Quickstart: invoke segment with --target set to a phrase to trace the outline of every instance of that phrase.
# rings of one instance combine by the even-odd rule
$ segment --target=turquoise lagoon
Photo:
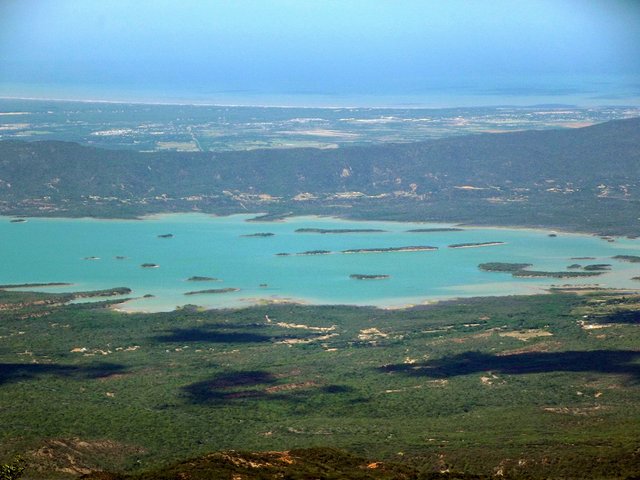
[[[167,311],[186,304],[194,304],[209,308],[241,307],[265,301],[293,301],[315,304],[341,304],[397,307],[456,297],[540,293],[553,284],[592,285],[623,288],[639,288],[640,283],[631,278],[640,275],[640,265],[612,260],[613,255],[640,255],[640,240],[617,238],[613,243],[588,235],[560,233],[554,238],[545,230],[462,227],[464,231],[409,233],[410,229],[449,226],[441,224],[353,221],[324,217],[293,217],[281,222],[246,222],[255,215],[217,217],[201,214],[172,214],[147,217],[142,220],[119,220],[32,218],[23,223],[11,223],[9,218],[0,218],[0,284],[70,282],[72,286],[37,289],[50,292],[92,290],[124,286],[131,288],[134,299],[120,305],[125,311]],[[579,279],[515,279],[510,274],[479,271],[478,264],[492,261],[532,263],[535,270],[565,270],[569,264],[610,263],[613,269],[598,277]],[[432,251],[277,256],[278,253],[298,253],[313,250],[341,251],[351,249],[399,247],[427,245],[439,248]],[[299,228],[334,229],[380,229],[386,232],[332,234],[296,233]],[[450,243],[506,242],[504,244],[477,248],[451,249]],[[235,292],[186,295],[191,290],[238,288]],[[350,274],[389,275],[387,280],[358,280],[350,278]],[[187,281],[192,276],[216,277],[216,282]],[[246,235],[268,232],[275,235],[266,237],[251,237]],[[143,263],[157,264],[159,268],[140,268]],[[573,260],[572,257],[595,257],[591,260]],[[165,234],[172,234],[173,238],[159,238]],[[154,298],[140,298],[148,293]]]

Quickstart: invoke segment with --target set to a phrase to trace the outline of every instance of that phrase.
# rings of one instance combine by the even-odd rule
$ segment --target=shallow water
[[[244,306],[263,301],[292,300],[317,304],[373,305],[391,307],[461,296],[498,295],[539,292],[553,284],[598,285],[625,288],[639,288],[640,283],[630,278],[640,275],[640,265],[616,261],[611,256],[624,254],[640,256],[640,240],[620,239],[610,243],[594,236],[560,233],[554,238],[542,230],[490,228],[466,228],[462,231],[446,232],[408,233],[408,229],[441,227],[448,225],[389,222],[359,222],[320,217],[295,217],[283,222],[246,222],[252,215],[217,217],[200,214],[155,215],[142,220],[30,219],[25,223],[10,223],[9,218],[0,218],[0,284],[70,282],[73,286],[39,289],[53,292],[87,290],[125,286],[133,289],[133,296],[152,294],[153,298],[139,298],[122,304],[122,309],[130,311],[166,311],[185,304],[194,304],[212,308]],[[582,279],[517,279],[506,273],[482,272],[477,264],[491,261],[532,263],[534,270],[564,271],[569,264],[611,263],[614,269],[600,276]],[[439,250],[429,251],[344,254],[339,252],[350,249],[401,247],[415,245],[436,246]],[[299,228],[344,229],[380,229],[386,232],[337,234],[295,233]],[[506,242],[502,245],[460,249],[447,248],[451,243]],[[190,290],[238,288],[237,292],[185,295]],[[351,274],[390,275],[388,279],[374,280],[350,279]],[[308,256],[275,254],[304,252],[310,250],[326,250],[339,253]],[[186,281],[193,276],[216,277],[218,282]],[[244,237],[257,232],[275,233],[269,237]],[[158,264],[159,268],[140,268],[143,263]],[[596,257],[592,260],[571,260],[583,256]],[[170,232],[172,238],[157,237]]]

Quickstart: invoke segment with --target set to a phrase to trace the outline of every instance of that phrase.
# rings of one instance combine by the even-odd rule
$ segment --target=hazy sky
[[[444,87],[474,87],[486,91],[520,83],[551,88],[548,78],[602,75],[640,75],[640,0],[236,0],[222,1],[172,0],[0,0],[0,84],[13,84],[13,89],[37,85],[77,86],[139,90],[149,89],[212,92],[411,94]],[[503,79],[521,79],[510,83]]]

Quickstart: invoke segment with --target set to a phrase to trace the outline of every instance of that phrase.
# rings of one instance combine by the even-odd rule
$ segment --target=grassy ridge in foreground
[[[279,451],[332,445],[382,462],[401,462],[426,473],[450,468],[475,474],[565,478],[622,478],[639,472],[637,426],[640,416],[640,358],[638,326],[640,296],[606,293],[590,296],[555,294],[539,296],[465,299],[431,306],[397,311],[338,306],[308,307],[289,305],[258,306],[246,309],[201,312],[189,309],[159,314],[122,314],[103,308],[113,302],[80,305],[60,304],[74,296],[1,291],[0,296],[0,424],[0,460],[9,461],[18,453],[27,459],[31,478],[66,478],[71,474],[103,469],[137,473],[220,450]]]

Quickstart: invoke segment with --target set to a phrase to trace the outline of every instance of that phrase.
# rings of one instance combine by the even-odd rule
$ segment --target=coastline
[[[237,284],[246,292],[246,297],[240,298],[234,295],[230,298],[212,301],[207,299],[203,302],[204,308],[209,309],[245,308],[255,304],[272,303],[292,303],[310,305],[339,305],[346,304],[356,306],[371,306],[377,308],[407,308],[411,306],[428,304],[454,298],[468,298],[476,296],[504,296],[524,294],[528,294],[532,288],[538,290],[535,294],[553,287],[550,281],[546,281],[540,286],[534,286],[525,279],[521,282],[504,282],[502,286],[495,282],[490,283],[481,280],[476,284],[462,285],[448,284],[444,287],[437,287],[441,291],[421,288],[413,288],[400,293],[392,281],[389,286],[394,288],[380,290],[373,294],[369,293],[362,295],[356,293],[352,295],[345,291],[341,299],[339,293],[333,293],[328,290],[316,290],[323,299],[311,298],[317,294],[309,289],[303,290],[307,296],[302,296],[293,300],[282,300],[258,293],[253,293],[256,284]],[[305,226],[316,220],[320,220],[318,227],[330,223],[338,227],[342,225],[353,227],[358,224],[364,224],[368,226],[383,226],[387,225],[393,230],[384,232],[384,235],[391,233],[399,235],[394,243],[401,246],[409,236],[414,236],[406,229],[416,226],[463,226],[463,232],[452,232],[447,239],[435,244],[440,245],[440,249],[456,239],[457,235],[464,235],[464,231],[517,231],[534,232],[545,238],[550,232],[557,233],[557,229],[552,230],[536,228],[511,228],[502,226],[496,227],[473,226],[469,227],[459,224],[431,222],[416,222],[368,220],[352,220],[341,217],[329,215],[306,215],[302,216],[293,216],[283,219],[284,227],[280,226],[281,231],[286,230],[293,234],[293,229],[299,224]],[[255,218],[256,213],[218,216],[200,212],[176,213],[171,212],[150,215],[138,220],[160,221],[165,220],[186,224],[197,223],[205,224],[210,222],[219,222],[217,227],[214,223],[210,224],[213,229],[222,228],[227,224],[227,218],[232,220],[229,224],[236,228],[242,228],[253,232],[253,227],[244,224],[244,220]],[[146,287],[132,281],[124,280],[122,284],[129,284],[140,293],[152,293],[157,295],[157,299],[147,302],[138,301],[142,298],[133,298],[132,302],[139,304],[131,308],[127,305],[120,304],[112,309],[119,311],[132,312],[139,312],[170,311],[187,302],[176,299],[177,295],[173,295],[173,290],[158,294],[153,290],[145,291]],[[604,241],[602,248],[598,246],[598,236],[593,234],[568,233],[567,236],[583,237],[593,239],[583,244],[595,249],[594,253],[604,261],[605,258],[614,258],[616,250],[624,254],[625,249],[632,253],[640,250],[640,242],[636,240],[620,241],[618,250],[616,245],[606,248]],[[628,280],[629,275],[626,269],[619,267],[622,274],[619,278],[612,278],[605,282],[607,288],[613,288],[633,290]],[[360,248],[337,252],[321,252],[325,254],[332,253],[384,253],[387,248],[370,248],[366,244],[360,245],[355,244]],[[388,247],[390,251],[398,250],[402,253],[417,250],[432,250],[434,247],[425,246],[419,247]],[[476,245],[470,243],[468,246],[458,248],[471,248],[506,244],[512,242],[507,238],[502,238],[508,242],[481,242]],[[552,246],[556,240],[552,239],[540,238],[539,241],[546,245]],[[557,255],[560,262],[573,258],[568,254],[562,254]],[[375,244],[372,237],[378,235],[379,232],[372,232],[366,241]],[[85,219],[59,217],[55,220],[78,220],[85,221]],[[477,240],[491,240],[491,236],[482,239],[483,233],[476,234]],[[280,291],[276,285],[276,289],[264,290],[265,293]],[[583,247],[582,251],[575,253],[582,255],[589,253]],[[29,289],[35,291],[44,290],[43,286]],[[101,222],[103,219],[87,218],[93,222]],[[330,240],[335,240],[334,236],[321,236]],[[468,282],[473,282],[478,280],[469,276]],[[465,277],[460,277],[457,281],[466,282]],[[400,297],[404,293],[410,293],[410,297]],[[28,225],[37,226],[38,221],[34,221]],[[177,235],[177,241],[182,241],[183,236]],[[156,235],[153,231],[149,237],[155,239]],[[456,261],[457,256],[452,256],[449,261]],[[181,273],[181,279],[187,278],[192,272],[186,276]],[[6,224],[7,231],[14,229]],[[122,221],[118,219],[108,219],[108,221]],[[434,233],[431,237],[437,237],[440,233]],[[392,276],[396,279],[396,274],[389,271]],[[21,235],[19,228],[15,235]],[[70,286],[65,286],[66,291],[70,290]],[[574,288],[580,288],[579,282]],[[493,234],[493,238],[501,236]],[[432,242],[433,238],[429,238],[428,242]],[[49,216],[42,221],[49,220]],[[151,230],[155,229],[155,226],[151,226]],[[331,298],[337,294],[338,298]],[[177,244],[178,249],[183,247]],[[464,237],[459,241],[465,241]],[[572,244],[568,240],[567,245]],[[90,252],[98,254],[102,252]],[[302,255],[300,253],[290,255]],[[93,228],[86,226],[82,228]],[[287,294],[284,289],[282,293]],[[110,228],[105,225],[105,229]],[[161,258],[156,258],[160,262]],[[414,295],[417,291],[418,295]]]
[[[0,100],[66,102],[126,105],[148,105],[171,106],[296,109],[387,109],[426,110],[460,108],[537,108],[550,105],[568,106],[578,108],[604,108],[612,106],[635,107],[640,106],[640,95],[632,89],[638,78],[638,74],[588,75],[580,79],[549,76],[543,78],[543,84],[570,84],[575,90],[560,95],[535,88],[529,90],[521,88],[521,79],[516,77],[502,78],[499,88],[519,89],[507,95],[499,91],[482,91],[475,88],[458,88],[453,94],[448,84],[432,85],[410,93],[394,90],[361,92],[345,91],[292,93],[284,91],[247,90],[241,93],[207,88],[172,89],[169,96],[166,89],[143,89],[115,84],[109,87],[78,83],[67,83],[59,84],[2,82],[0,86],[4,92]],[[603,87],[603,79],[608,85]]]
[[[598,237],[603,237],[601,233],[591,231],[566,229],[555,226],[495,225],[484,225],[476,223],[427,221],[417,220],[397,220],[377,218],[373,219],[353,218],[347,215],[305,214],[295,214],[280,218],[276,221],[270,220],[251,220],[266,214],[264,212],[250,213],[242,212],[223,214],[204,212],[185,211],[183,212],[160,212],[128,217],[61,216],[34,216],[30,215],[23,217],[29,220],[42,220],[46,221],[71,220],[118,222],[123,222],[155,221],[175,217],[191,216],[212,219],[222,219],[232,217],[246,217],[245,221],[268,224],[277,223],[289,223],[293,221],[324,219],[340,222],[357,223],[370,223],[396,225],[403,224],[413,225],[421,227],[432,226],[439,228],[458,228],[462,230],[514,230],[538,233]],[[0,215],[0,221],[9,221],[17,216],[12,214],[10,215]],[[619,235],[609,234],[605,236],[617,239],[628,239],[628,235]]]

